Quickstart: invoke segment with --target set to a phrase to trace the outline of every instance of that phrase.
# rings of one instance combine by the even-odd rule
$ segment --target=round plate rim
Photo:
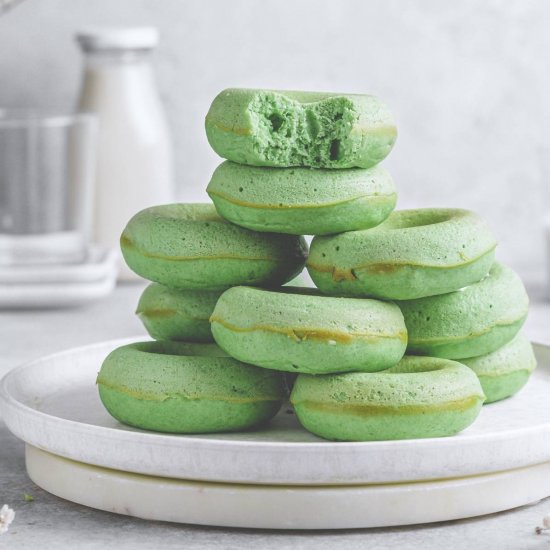
[[[90,507],[149,520],[157,520],[210,526],[284,530],[291,529],[358,529],[421,524],[469,518],[499,512],[538,501],[548,496],[550,489],[549,476],[550,462],[506,471],[446,480],[430,480],[408,483],[343,486],[286,486],[233,484],[162,478],[119,471],[69,460],[26,444],[25,458],[28,474],[35,483],[47,491],[67,500]],[[155,506],[149,505],[153,491]],[[274,510],[273,514],[265,514],[266,509]],[[453,506],[443,505],[452,499]]]
[[[192,436],[164,434],[151,432],[133,432],[60,418],[37,410],[18,401],[7,389],[8,384],[22,372],[42,363],[104,347],[114,347],[145,339],[140,336],[127,338],[103,341],[88,345],[75,347],[41,357],[12,369],[0,381],[0,412],[10,431],[28,443],[42,449],[74,460],[85,461],[70,453],[50,448],[41,441],[31,440],[20,434],[10,412],[17,411],[25,417],[40,421],[47,419],[70,432],[75,429],[109,440],[117,439],[121,443],[131,443],[137,436],[147,445],[177,446],[183,449],[186,444],[194,446],[194,452],[240,452],[252,449],[272,453],[287,453],[291,451],[316,454],[321,449],[325,457],[351,455],[361,452],[391,452],[413,449],[419,454],[425,451],[436,452],[456,447],[458,441],[455,437],[369,442],[337,442],[320,440],[312,442],[235,440],[219,439],[214,436],[197,438]],[[518,428],[489,435],[485,434],[464,435],[460,437],[460,446],[467,447],[480,444],[489,445],[505,442],[516,445],[513,441],[527,437],[534,433],[550,438],[550,421],[532,427]],[[309,480],[294,480],[260,479],[216,477],[176,476],[181,479],[198,479],[206,481],[288,484],[327,484],[326,482],[315,482],[316,477],[314,473]],[[550,444],[547,451],[529,462],[499,462],[498,455],[494,463],[481,470],[464,468],[464,475],[473,475],[500,471],[550,460]],[[375,482],[399,482],[441,478],[441,472],[431,477],[424,476],[379,480]],[[327,482],[331,484],[346,484],[350,485],[367,482],[364,478],[359,480],[350,475],[349,479]],[[136,473],[175,477],[170,474],[137,469],[131,469]],[[109,468],[121,469],[120,465],[95,461],[88,463]],[[534,343],[535,347],[550,353],[550,346]],[[458,477],[454,474],[445,477]]]

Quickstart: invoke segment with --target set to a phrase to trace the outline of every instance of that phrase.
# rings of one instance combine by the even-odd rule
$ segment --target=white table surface
[[[466,548],[525,550],[539,548],[550,548],[550,534],[535,535],[534,529],[550,511],[550,498],[515,510],[473,519],[421,526],[384,529],[312,532],[280,532],[209,528],[144,521],[90,509],[64,501],[47,493],[36,486],[26,477],[23,444],[8,432],[0,420],[0,505],[9,504],[16,512],[16,517],[8,532],[0,536],[0,548],[35,549],[115,548],[120,549],[162,548],[207,549],[316,549],[406,549],[417,548],[425,550],[447,548],[451,550]],[[143,284],[120,286],[113,295],[96,304],[79,309],[0,312],[0,376],[18,364],[63,349],[109,339],[146,333],[133,313]],[[525,330],[532,340],[550,344],[550,303],[538,302],[541,292],[532,292],[533,302]],[[34,501],[26,502],[23,494],[33,495]]]

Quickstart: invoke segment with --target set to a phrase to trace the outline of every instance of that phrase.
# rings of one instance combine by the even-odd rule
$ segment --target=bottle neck
[[[140,105],[147,104],[149,110],[157,109],[156,105],[159,101],[155,78],[149,58],[149,52],[120,50],[114,52],[103,50],[96,52],[90,52],[85,55],[83,77],[79,103],[79,110],[95,112],[100,111],[114,111],[131,110]]]
[[[86,64],[91,65],[115,65],[138,64],[144,64],[149,62],[151,51],[150,49],[127,49],[123,50],[119,49],[102,49],[98,50],[83,50]]]

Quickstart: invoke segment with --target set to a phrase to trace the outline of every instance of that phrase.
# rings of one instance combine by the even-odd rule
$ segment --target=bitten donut
[[[471,424],[478,415],[484,400],[484,395],[477,377],[471,369],[457,362],[435,358],[406,356],[395,366],[378,373],[353,373],[338,375],[313,376],[302,374],[298,376],[291,394],[291,400],[298,418],[305,429],[325,439],[348,441],[390,440],[449,436],[461,431]]]
[[[319,235],[369,228],[377,225],[386,219],[395,207],[397,196],[392,178],[380,165],[370,169],[328,170],[312,170],[308,168],[262,168],[246,166],[226,161],[216,169],[206,190],[221,216],[238,225],[255,230],[300,235],[304,234]]]
[[[407,351],[410,353],[454,359],[469,358],[493,352],[511,340],[518,332],[526,319],[528,308],[528,297],[521,280],[515,272],[496,261],[488,275],[479,282],[451,293],[414,300],[398,302],[405,319],[409,337]]]
[[[214,100],[206,117],[205,124],[208,140],[214,151],[224,158],[241,164],[278,167],[303,166],[326,168],[368,168],[382,161],[390,152],[396,139],[397,133],[393,117],[386,105],[377,98],[369,95],[259,90],[255,89],[228,89],[221,92]]]
[[[270,369],[293,372],[302,372],[314,374],[355,371],[378,371],[396,364],[403,355],[406,347],[406,330],[400,310],[394,304],[370,300],[325,297],[314,290],[286,287],[280,291],[269,291],[248,287],[234,287],[223,293],[217,303],[211,318],[213,336],[220,347],[239,360]]]
[[[212,204],[171,204],[148,208],[136,214],[128,223],[121,237],[121,247],[124,258],[129,267],[144,278],[170,287],[191,290],[220,290],[234,285],[247,284],[263,286],[278,286],[290,280],[302,270],[307,254],[307,245],[302,237],[269,233],[257,233],[229,223],[221,218]]]
[[[476,282],[486,275],[494,260],[495,238],[483,220],[471,211],[456,209],[430,209],[394,211],[384,222],[373,229],[349,232],[336,235],[315,237],[312,242],[307,267],[308,271],[316,286],[326,294],[373,297],[406,300],[450,292]]]
[[[520,333],[512,341],[495,351],[481,356],[461,360],[461,362],[469,367],[477,374],[486,397],[485,405],[511,396],[518,392],[526,383],[537,363],[532,347],[528,339]]]
[[[241,430],[266,421],[273,417],[279,409],[285,396],[284,378],[281,374],[241,363],[229,357],[214,344],[193,344],[174,342],[139,342],[115,349],[105,360],[97,378],[100,398],[108,412],[120,422],[148,430],[177,433],[202,433]]]
[[[212,342],[213,338],[210,328],[209,318],[222,291],[202,291],[174,289],[166,287],[157,283],[152,283],[144,291],[138,303],[136,313],[152,338],[159,340],[166,340],[196,342]]]

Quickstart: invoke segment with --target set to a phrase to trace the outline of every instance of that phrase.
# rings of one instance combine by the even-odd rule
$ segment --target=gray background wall
[[[156,25],[163,39],[154,58],[160,88],[174,136],[178,191],[181,199],[204,199],[204,188],[219,159],[209,148],[203,131],[203,118],[215,93],[226,87],[237,86],[365,92],[383,97],[395,112],[400,133],[396,147],[386,163],[400,191],[399,207],[434,206],[459,206],[473,209],[486,217],[500,238],[499,258],[513,265],[530,285],[539,285],[544,278],[545,255],[542,224],[545,211],[549,209],[550,139],[547,129],[550,118],[550,33],[548,29],[550,2],[543,0],[465,0],[458,2],[425,0],[27,0],[0,19],[0,106],[35,105],[69,110],[74,104],[80,75],[80,56],[71,36],[77,28],[94,25]]]

